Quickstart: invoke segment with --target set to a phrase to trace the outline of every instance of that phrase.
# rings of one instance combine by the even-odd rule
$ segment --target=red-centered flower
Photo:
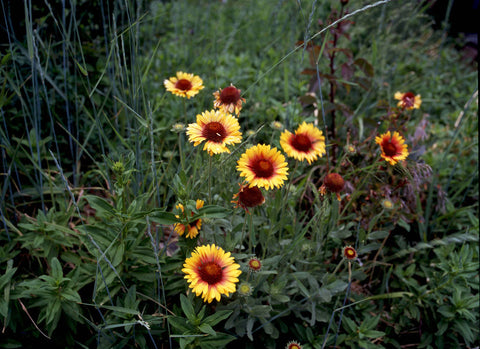
[[[357,258],[357,251],[351,246],[345,246],[343,250],[343,256],[348,259],[351,260],[353,260]]]
[[[260,205],[264,203],[265,199],[260,189],[256,186],[250,187],[248,185],[240,184],[240,189],[238,193],[234,194],[233,199],[232,203],[236,203],[236,207],[241,207],[247,211],[245,212],[249,212],[248,208],[252,208]]]
[[[375,138],[375,142],[380,145],[382,154],[381,153],[381,157],[392,165],[394,165],[398,162],[406,159],[409,154],[408,149],[408,145],[404,144],[405,140],[403,138],[399,133],[395,131],[392,135],[389,131]]]
[[[403,109],[411,110],[414,109],[419,109],[421,105],[422,101],[421,99],[421,95],[415,95],[411,92],[402,93],[400,92],[396,92],[394,96],[395,99],[399,100],[398,104],[397,102],[397,106]]]
[[[173,94],[182,97],[187,97],[187,99],[194,96],[199,93],[200,90],[204,88],[202,79],[198,76],[192,74],[186,73],[180,71],[176,73],[176,77],[171,77],[168,79],[164,80],[164,85],[167,90]]]
[[[292,157],[300,161],[306,160],[310,164],[318,158],[323,156],[326,152],[325,147],[325,139],[321,131],[312,124],[310,123],[303,122],[297,129],[294,134],[286,130],[281,134],[280,143],[287,156]]]
[[[222,111],[211,110],[213,111],[207,111],[197,115],[196,123],[189,124],[187,131],[189,141],[194,143],[194,147],[205,141],[204,149],[211,155],[225,152],[229,153],[230,151],[226,146],[241,142],[242,136],[240,130],[240,126],[237,119],[230,114],[226,114]]]
[[[261,262],[258,258],[254,257],[252,257],[248,262],[247,264],[250,271],[254,272],[258,272],[262,267],[262,263]]]
[[[245,99],[241,97],[241,90],[236,88],[233,84],[223,89],[220,89],[212,94],[215,96],[214,107],[221,109],[226,113],[234,113],[238,115],[242,107],[242,103],[245,103]]]
[[[244,153],[238,161],[237,169],[240,171],[240,176],[244,177],[251,187],[255,186],[259,187],[263,187],[268,190],[275,187],[281,187],[288,174],[288,168],[284,157],[275,147],[271,148],[270,145],[259,144],[251,147]]]
[[[220,301],[222,293],[227,296],[236,291],[236,285],[239,281],[238,277],[241,273],[240,269],[240,265],[236,263],[230,252],[226,252],[221,248],[211,244],[197,247],[190,257],[185,260],[182,271],[186,274],[185,278],[189,284],[189,286],[197,296],[201,295],[204,302],[212,303],[213,299]]]

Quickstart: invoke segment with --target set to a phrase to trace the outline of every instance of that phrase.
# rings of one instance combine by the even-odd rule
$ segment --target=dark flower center
[[[297,134],[292,137],[291,145],[298,151],[304,152],[308,152],[312,147],[312,143],[309,137],[303,134]]]
[[[233,104],[237,103],[238,100],[240,100],[240,90],[239,90],[233,86],[230,86],[225,88],[221,91],[220,98],[222,104]]]
[[[192,87],[192,85],[190,81],[186,79],[179,79],[175,84],[175,88],[176,88],[183,91],[189,91]]]
[[[273,166],[270,161],[263,159],[259,159],[261,160],[256,161],[252,167],[252,171],[255,173],[256,177],[267,178],[271,177],[274,171],[274,170]]]
[[[217,264],[214,262],[209,262],[207,263],[202,265],[198,267],[198,271],[201,279],[206,282],[210,285],[213,285],[217,283],[222,280],[223,274],[222,268]]]
[[[202,132],[202,136],[206,138],[209,141],[216,143],[222,143],[226,136],[226,131],[224,127],[221,123],[217,122],[211,122],[207,124],[203,128]]]
[[[396,145],[391,142],[391,140],[387,140],[389,141],[384,142],[382,146],[382,148],[386,156],[390,156],[389,157],[397,155],[398,152],[397,149]]]
[[[414,105],[415,100],[415,96],[412,92],[408,92],[406,93],[405,93],[402,99],[402,100],[404,107],[409,108],[413,107]]]
[[[239,193],[239,204],[245,207],[254,207],[262,204],[265,200],[261,191],[258,187],[254,186],[255,187],[244,187]]]
[[[345,183],[343,177],[337,173],[330,173],[325,177],[324,184],[327,188],[330,191],[336,193],[340,192],[343,188]]]

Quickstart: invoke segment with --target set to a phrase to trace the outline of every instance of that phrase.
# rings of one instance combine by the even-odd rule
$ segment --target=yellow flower
[[[240,126],[237,119],[230,114],[227,114],[221,111],[211,110],[213,111],[207,111],[197,115],[196,123],[190,124],[187,128],[187,134],[189,137],[189,141],[194,143],[194,146],[198,146],[201,142],[206,141],[203,150],[207,150],[210,155],[231,151],[225,146],[236,143],[240,143],[242,138],[241,137]]]
[[[288,174],[288,168],[284,157],[275,147],[271,148],[270,145],[258,144],[260,145],[253,146],[246,150],[238,161],[237,169],[240,171],[240,176],[244,177],[251,187],[255,186],[259,187],[263,187],[268,190],[275,187],[281,187]]]
[[[238,277],[241,273],[240,269],[240,265],[236,263],[230,252],[226,252],[221,248],[212,244],[210,245],[198,246],[188,259],[186,259],[182,271],[186,274],[185,278],[189,284],[189,286],[197,296],[201,296],[205,302],[211,303],[213,299],[220,301],[222,294],[228,295],[236,291],[236,284],[239,280]]]
[[[175,95],[182,97],[187,97],[187,99],[194,96],[199,93],[200,90],[204,88],[202,79],[198,76],[192,74],[186,73],[180,71],[176,73],[176,77],[171,77],[168,79],[164,80],[164,85],[167,90]]]
[[[380,156],[392,165],[394,165],[398,162],[406,159],[409,154],[408,147],[404,142],[405,141],[401,135],[395,131],[392,136],[389,131],[375,138],[375,142],[380,145],[382,154]]]
[[[197,220],[190,222],[186,225],[179,223],[174,224],[174,229],[177,234],[181,236],[185,233],[185,230],[187,230],[186,238],[194,238],[197,236],[202,225],[202,219],[197,219]],[[196,206],[197,210],[203,207],[205,201],[197,199],[196,202]],[[183,205],[179,203],[176,206],[177,209],[181,209],[182,213],[184,213],[184,209]],[[176,218],[180,218],[180,216],[176,214]],[[192,211],[191,215],[193,216],[194,214]]]
[[[232,83],[231,85],[223,89],[219,89],[219,90],[213,93],[215,99],[214,103],[214,107],[222,110],[226,113],[231,113],[235,112],[237,116],[242,108],[242,101],[244,104],[245,99],[241,97],[241,90],[237,89]]]
[[[280,143],[287,156],[292,157],[300,161],[307,160],[310,165],[317,157],[321,157],[326,153],[325,146],[325,139],[321,131],[312,124],[310,123],[303,122],[297,129],[294,134],[286,130],[281,134]]]
[[[416,96],[411,92],[402,93],[400,92],[396,92],[394,96],[395,99],[400,101],[397,104],[398,107],[404,108],[408,110],[417,109],[419,109],[421,105],[422,101],[421,99],[421,95],[416,95]]]

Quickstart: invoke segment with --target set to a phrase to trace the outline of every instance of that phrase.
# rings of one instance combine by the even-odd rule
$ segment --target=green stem
[[[208,179],[208,190],[209,200],[209,204],[212,204],[211,186],[212,168],[212,157],[213,156],[209,155],[209,162]]]

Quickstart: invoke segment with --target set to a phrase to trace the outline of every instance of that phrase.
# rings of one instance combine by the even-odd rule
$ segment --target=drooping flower
[[[214,103],[214,107],[222,110],[226,113],[231,113],[235,112],[237,116],[242,108],[242,103],[245,103],[245,99],[241,97],[241,90],[236,88],[232,83],[231,85],[223,89],[219,89],[219,90],[213,93],[215,99]]]
[[[164,80],[164,85],[167,90],[173,94],[182,97],[186,97],[188,99],[198,94],[200,90],[204,88],[203,84],[203,80],[198,76],[192,74],[186,73],[180,71],[176,73],[176,77],[171,77],[168,79]]]
[[[287,155],[301,161],[306,160],[310,164],[318,158],[323,156],[326,152],[325,147],[325,139],[321,131],[312,124],[310,123],[303,122],[297,129],[294,134],[286,130],[281,134],[280,143],[283,149]]]
[[[392,165],[394,165],[398,162],[406,159],[409,154],[408,149],[408,145],[404,144],[405,140],[399,133],[395,131],[392,135],[389,131],[375,138],[375,142],[380,145],[381,149],[381,157]]]
[[[251,257],[247,264],[250,271],[254,272],[258,272],[262,267],[262,263],[261,262],[258,258],[254,257]]]
[[[241,273],[240,269],[240,265],[236,263],[230,252],[226,252],[221,248],[212,244],[210,245],[198,246],[192,253],[190,257],[185,260],[182,271],[186,274],[185,278],[189,284],[189,286],[197,296],[201,296],[204,302],[211,303],[213,299],[220,301],[222,293],[227,296],[236,291],[236,285],[239,281],[238,277]]]
[[[294,341],[289,341],[291,342],[288,342],[285,348],[286,349],[302,349],[302,347],[298,342]]]
[[[397,104],[397,106],[403,109],[411,110],[414,109],[419,109],[421,105],[422,101],[421,99],[421,95],[415,95],[411,92],[402,93],[400,92],[396,92],[394,96],[395,99],[400,101]]]
[[[177,234],[181,236],[187,231],[186,238],[194,238],[197,236],[202,225],[202,219],[198,219],[187,224],[175,223],[174,229]],[[203,207],[205,201],[197,199],[196,202],[196,206],[197,210]],[[180,203],[176,205],[176,209],[181,209],[182,213],[184,213],[184,206]],[[180,218],[180,216],[176,214],[176,218]],[[191,215],[193,216],[194,214],[192,211]]]
[[[325,176],[325,177],[323,185],[320,188],[320,194],[325,195],[327,191],[331,192],[336,194],[338,200],[341,201],[341,198],[339,193],[343,190],[345,183],[344,179],[343,178],[340,174],[336,173],[330,173]]]
[[[349,260],[352,260],[357,258],[357,251],[351,246],[345,246],[343,250],[343,256]]]
[[[253,287],[250,283],[246,282],[242,282],[239,286],[238,289],[238,293],[240,296],[247,297],[251,295],[253,291]]]
[[[263,187],[268,190],[275,187],[281,187],[288,174],[288,168],[283,155],[275,147],[271,148],[270,145],[258,144],[260,145],[253,146],[246,150],[238,161],[237,169],[240,171],[240,176],[244,177],[251,187],[255,186],[259,187]]]
[[[265,199],[260,189],[256,186],[249,187],[248,185],[243,184],[239,184],[240,188],[238,193],[234,194],[233,199],[232,203],[236,203],[236,207],[241,207],[248,212],[248,208],[252,208],[260,205],[264,203]]]
[[[206,141],[203,150],[207,150],[210,155],[226,152],[228,153],[231,151],[226,146],[236,143],[240,143],[242,138],[241,137],[240,126],[237,119],[230,114],[227,114],[221,111],[211,110],[213,111],[207,111],[197,115],[196,123],[189,124],[187,128],[187,134],[189,137],[189,141],[194,143],[194,146],[197,146],[204,141]]]

